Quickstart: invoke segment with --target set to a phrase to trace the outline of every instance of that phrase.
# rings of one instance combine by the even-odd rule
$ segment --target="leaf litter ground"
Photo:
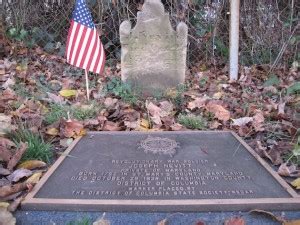
[[[90,73],[91,101],[86,101],[85,83],[83,71],[67,65],[65,59],[59,56],[47,54],[40,48],[27,49],[20,44],[8,43],[6,47],[6,56],[0,62],[0,156],[1,160],[0,175],[0,199],[10,204],[3,204],[4,215],[11,219],[9,211],[14,211],[24,197],[47,169],[77,137],[85,135],[88,130],[97,131],[155,131],[159,130],[174,131],[191,129],[210,130],[233,130],[246,140],[253,149],[275,167],[281,176],[296,189],[300,189],[300,140],[299,136],[300,126],[300,75],[298,63],[294,63],[289,67],[281,67],[270,73],[270,65],[241,66],[239,71],[240,77],[238,81],[228,81],[228,66],[199,63],[188,70],[185,84],[152,97],[144,98],[138,93],[131,90],[129,85],[121,83],[120,74],[120,65],[111,66],[107,65],[103,76]],[[226,220],[226,224],[243,224],[242,218]],[[43,147],[36,147],[37,142],[42,143]],[[31,135],[24,135],[20,130],[28,133]],[[37,149],[44,149],[40,153]],[[168,220],[159,222],[164,224]]]

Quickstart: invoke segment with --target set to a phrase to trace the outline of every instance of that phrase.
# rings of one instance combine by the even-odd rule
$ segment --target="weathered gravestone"
[[[86,211],[109,210],[124,211],[219,211],[260,209],[271,210],[300,210],[300,196],[266,164],[252,149],[233,133],[228,132],[92,132],[74,143],[57,161],[32,191],[28,194],[21,208],[33,210],[69,210]]]
[[[185,78],[187,43],[187,33],[188,29],[186,24],[182,22],[178,24],[175,32],[171,26],[168,14],[164,12],[164,7],[160,0],[146,0],[144,4],[141,12],[138,12],[136,25],[132,30],[130,21],[124,21],[120,26],[120,39],[122,48],[121,59],[121,66],[122,80],[131,84],[134,88],[142,90],[143,93],[150,94],[159,91],[165,91],[166,89],[175,87],[179,84],[183,83]]]

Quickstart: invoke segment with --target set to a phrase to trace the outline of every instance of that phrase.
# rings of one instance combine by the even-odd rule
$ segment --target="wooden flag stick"
[[[90,92],[89,87],[88,72],[89,71],[85,70],[85,74],[86,84],[86,89],[87,99],[89,102],[89,98]]]

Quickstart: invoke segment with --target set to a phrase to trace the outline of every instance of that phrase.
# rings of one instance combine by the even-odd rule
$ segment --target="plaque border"
[[[268,163],[264,160],[240,137],[234,131],[163,131],[163,133],[182,134],[182,132],[187,133],[230,133],[234,138],[238,140],[240,144],[235,151],[238,151],[240,145],[244,146],[248,151],[268,172],[285,190],[291,197],[289,198],[273,198],[229,199],[199,199],[195,200],[191,199],[151,200],[140,200],[106,199],[102,200],[92,199],[65,199],[43,198],[35,198],[35,196],[54,172],[74,148],[81,139],[82,137],[75,139],[72,143],[55,162],[41,179],[34,187],[32,191],[28,193],[21,205],[21,210],[52,210],[75,211],[100,211],[98,210],[126,212],[130,211],[151,212],[158,212],[183,211],[187,212],[204,211],[231,211],[236,210],[243,211],[247,211],[255,209],[270,210],[300,210],[300,195],[284,180],[274,171]],[[131,134],[144,133],[139,131],[124,131],[126,132],[115,131],[111,132],[107,131],[91,131],[86,134],[88,135],[99,134],[121,134]],[[146,134],[153,135],[158,134],[158,132],[145,132]]]

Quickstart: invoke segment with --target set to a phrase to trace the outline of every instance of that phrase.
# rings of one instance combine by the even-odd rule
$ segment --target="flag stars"
[[[85,3],[85,1],[77,1],[75,10],[73,15],[73,19],[74,21],[82,24],[90,28],[94,28],[94,24],[93,24],[91,15]]]

